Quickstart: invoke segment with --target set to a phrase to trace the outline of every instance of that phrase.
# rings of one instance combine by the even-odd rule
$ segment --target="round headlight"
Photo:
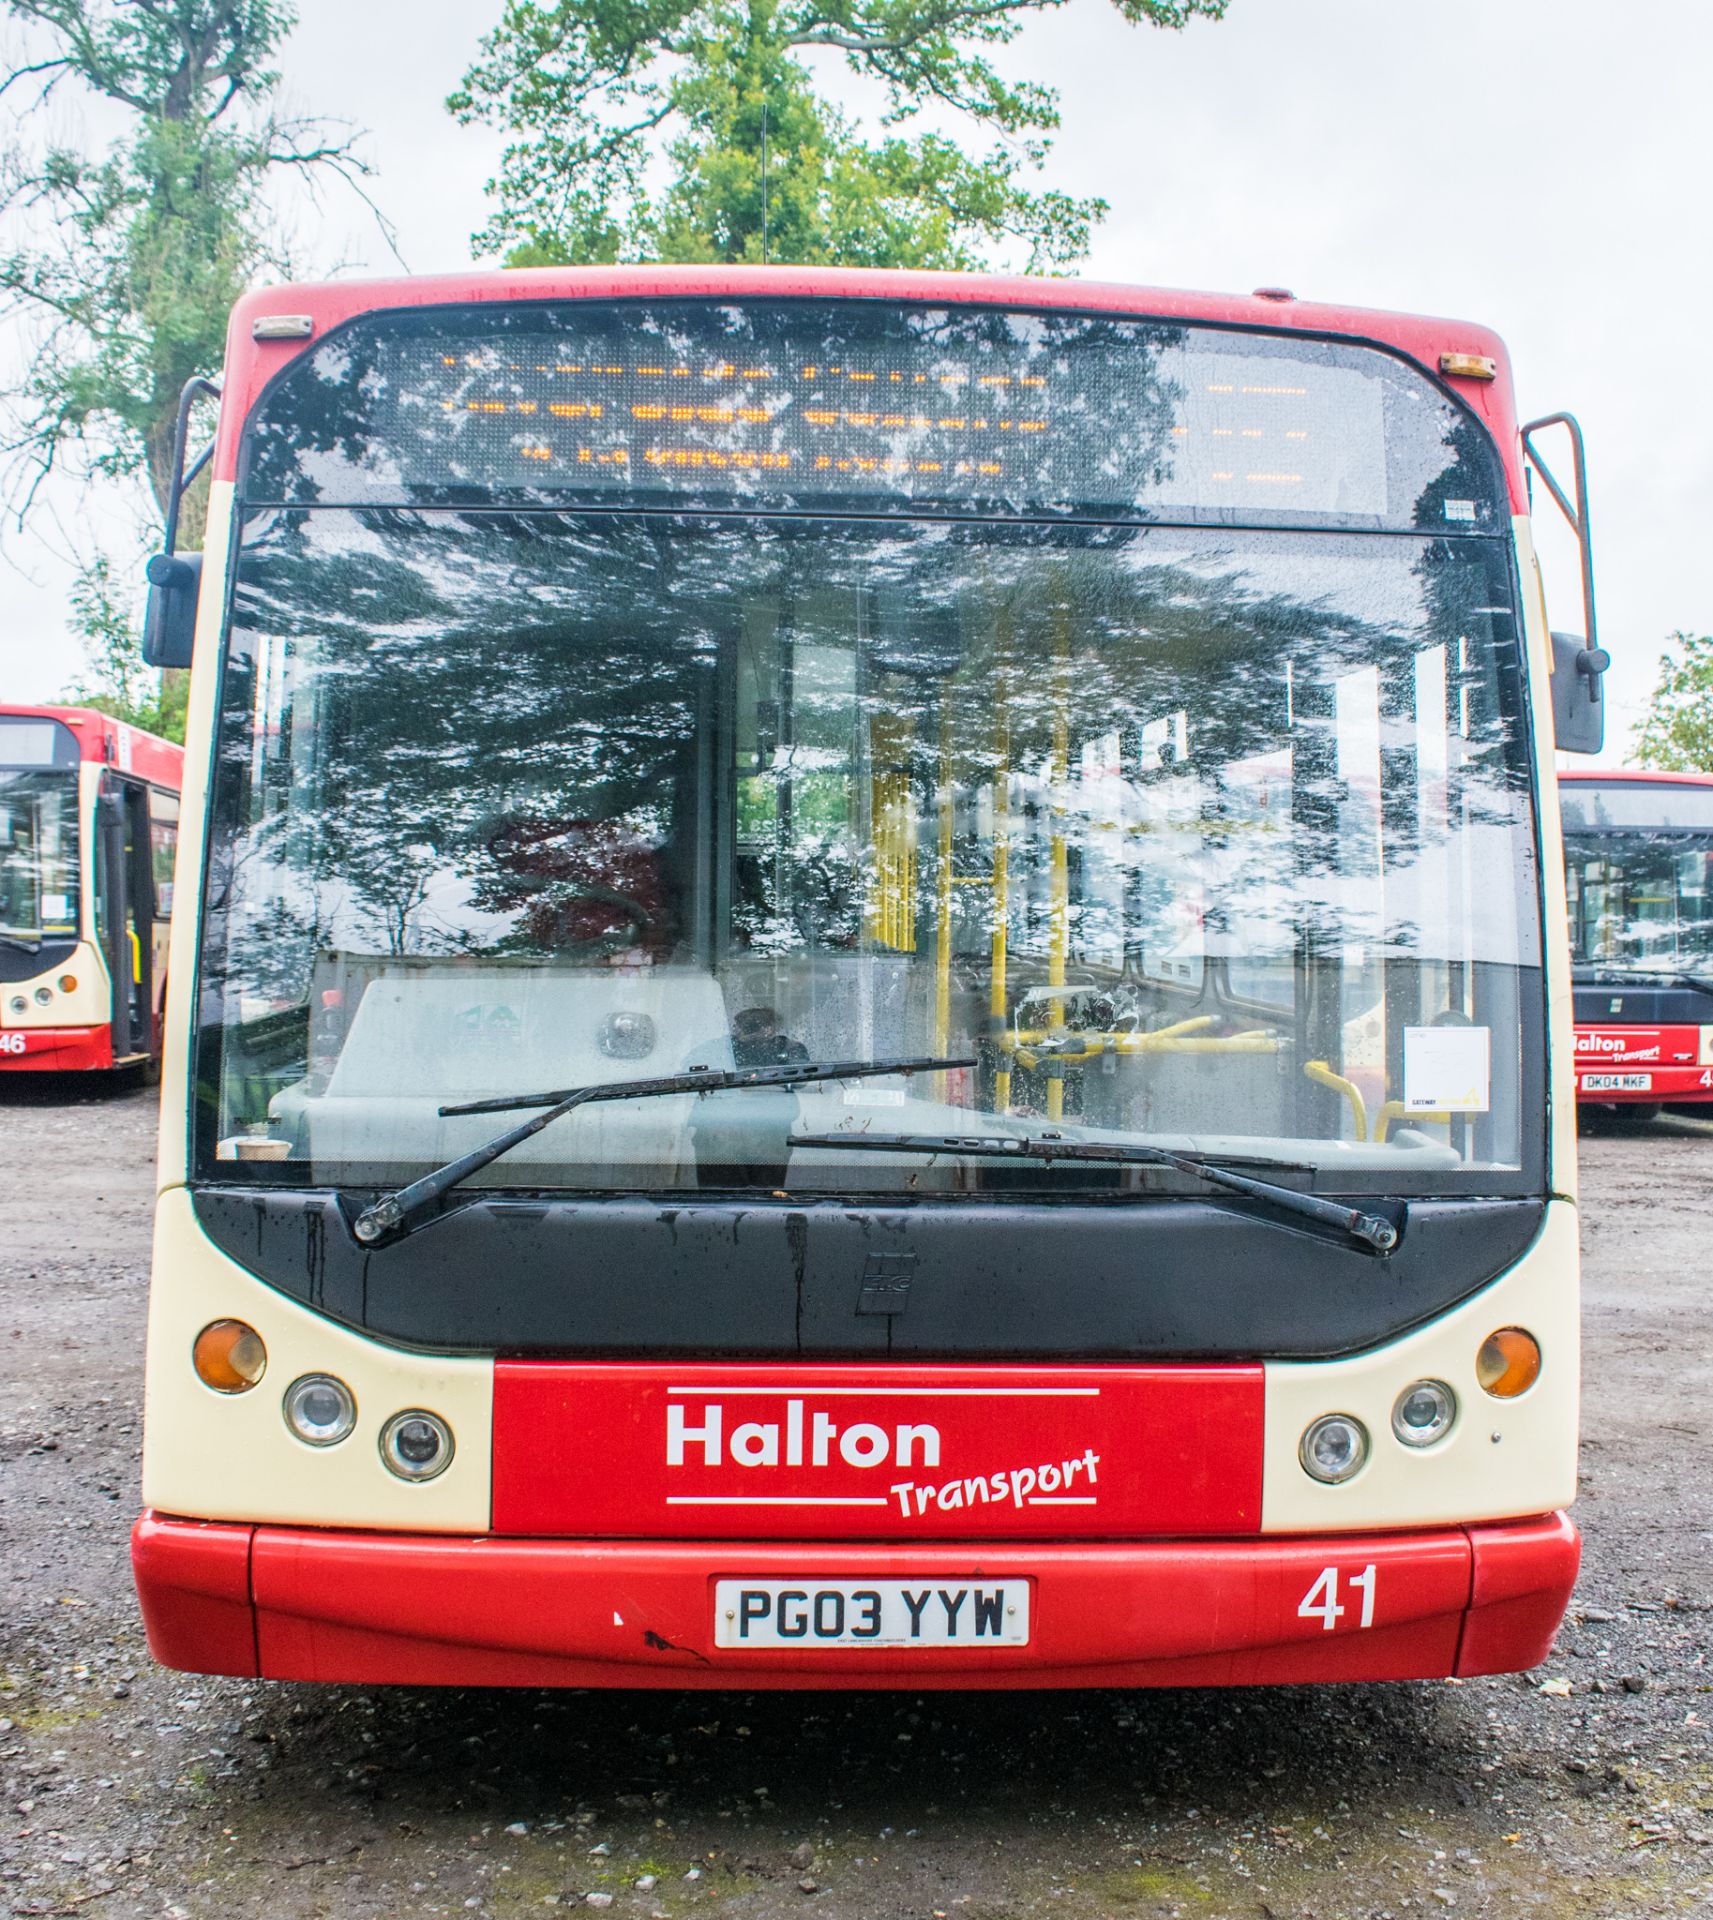
[[[23,994],[18,994],[11,997],[9,1004],[12,1013],[23,1013],[28,1011],[29,1001]]]
[[[311,1447],[332,1447],[347,1438],[354,1429],[357,1412],[354,1396],[342,1381],[331,1375],[315,1373],[301,1376],[287,1388],[283,1402],[283,1412],[286,1423],[295,1436]]]
[[[1456,1418],[1457,1402],[1453,1390],[1443,1381],[1424,1379],[1411,1384],[1399,1396],[1392,1411],[1392,1427],[1397,1439],[1415,1449],[1431,1446],[1449,1432]]]
[[[1368,1434],[1362,1423],[1354,1417],[1342,1414],[1330,1414],[1317,1419],[1305,1431],[1299,1448],[1301,1463],[1311,1477],[1326,1484],[1340,1484],[1352,1478],[1364,1466],[1368,1453]]]
[[[193,1367],[204,1384],[222,1394],[240,1394],[247,1391],[261,1379],[268,1363],[265,1345],[254,1329],[240,1320],[228,1318],[209,1323],[197,1336],[192,1351]]]
[[[33,997],[38,1005],[47,1006],[51,1004],[53,999],[52,989],[46,986],[35,988]]]
[[[439,1475],[450,1463],[455,1449],[450,1427],[439,1416],[418,1408],[395,1414],[385,1425],[380,1436],[380,1450],[383,1461],[395,1475],[412,1482],[427,1481]]]
[[[1480,1386],[1491,1396],[1506,1399],[1518,1397],[1533,1386],[1541,1370],[1542,1356],[1539,1344],[1527,1330],[1510,1327],[1494,1331],[1483,1344],[1477,1356],[1476,1371]]]

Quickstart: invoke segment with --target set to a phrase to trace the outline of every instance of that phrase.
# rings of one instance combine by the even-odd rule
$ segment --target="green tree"
[[[776,262],[961,269],[990,264],[997,250],[1036,271],[1064,270],[1081,257],[1107,203],[1025,185],[1046,160],[1060,116],[1056,94],[1035,82],[1006,80],[988,56],[1015,39],[1028,15],[1059,9],[1066,0],[511,0],[448,107],[460,121],[494,124],[512,136],[490,190],[498,207],[473,244],[515,266],[653,259],[693,262]],[[873,139],[820,92],[808,61],[829,53],[882,92],[880,135]],[[1111,0],[1127,21],[1178,30],[1196,16],[1220,19],[1230,0]],[[988,152],[973,155],[936,127],[905,128],[925,112],[993,137]]]
[[[1679,630],[1669,637],[1647,713],[1634,735],[1634,757],[1640,766],[1661,771],[1713,773],[1713,635],[1698,636]]]
[[[179,395],[190,376],[219,370],[229,308],[257,276],[288,270],[269,193],[276,178],[336,175],[362,194],[366,169],[347,131],[284,116],[274,106],[278,77],[269,62],[296,17],[289,0],[0,0],[0,20],[11,24],[15,43],[0,75],[10,127],[0,146],[0,304],[14,346],[0,377],[0,497],[16,527],[30,523],[50,475],[130,486],[140,522],[156,536],[165,515]],[[147,726],[182,728],[183,686],[160,687],[141,661],[123,593],[107,556],[86,554],[70,614],[89,661],[81,694]],[[84,128],[109,130],[109,138],[62,143],[51,108],[75,96]],[[202,506],[188,500],[184,535],[196,543]]]
[[[71,591],[69,627],[82,640],[85,656],[85,674],[68,689],[68,700],[92,707],[174,741],[183,741],[188,695],[187,673],[158,674],[144,666],[124,589],[107,554],[101,552],[81,569]]]

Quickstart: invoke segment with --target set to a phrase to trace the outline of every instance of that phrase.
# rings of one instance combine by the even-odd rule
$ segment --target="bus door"
[[[98,939],[112,979],[112,1051],[115,1061],[153,1052],[154,886],[148,792],[144,783],[104,774],[97,812],[96,906]]]

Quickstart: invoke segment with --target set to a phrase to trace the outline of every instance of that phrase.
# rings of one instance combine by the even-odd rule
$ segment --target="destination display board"
[[[1495,476],[1468,449],[1466,424],[1446,395],[1388,355],[1347,344],[1097,316],[889,307],[871,302],[680,302],[380,314],[341,330],[269,399],[253,428],[248,490],[278,499],[352,500],[440,494],[765,502],[1302,521],[1373,527],[1428,523],[1464,530],[1491,523]]]

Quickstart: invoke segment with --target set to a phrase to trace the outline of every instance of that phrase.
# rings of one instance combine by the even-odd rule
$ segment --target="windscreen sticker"
[[[1440,1026],[1404,1028],[1404,1106],[1407,1113],[1440,1112],[1487,1112],[1490,1105],[1491,1030],[1484,1026]]]
[[[42,896],[42,914],[45,921],[56,923],[63,922],[69,918],[69,896],[63,893],[49,893]]]

